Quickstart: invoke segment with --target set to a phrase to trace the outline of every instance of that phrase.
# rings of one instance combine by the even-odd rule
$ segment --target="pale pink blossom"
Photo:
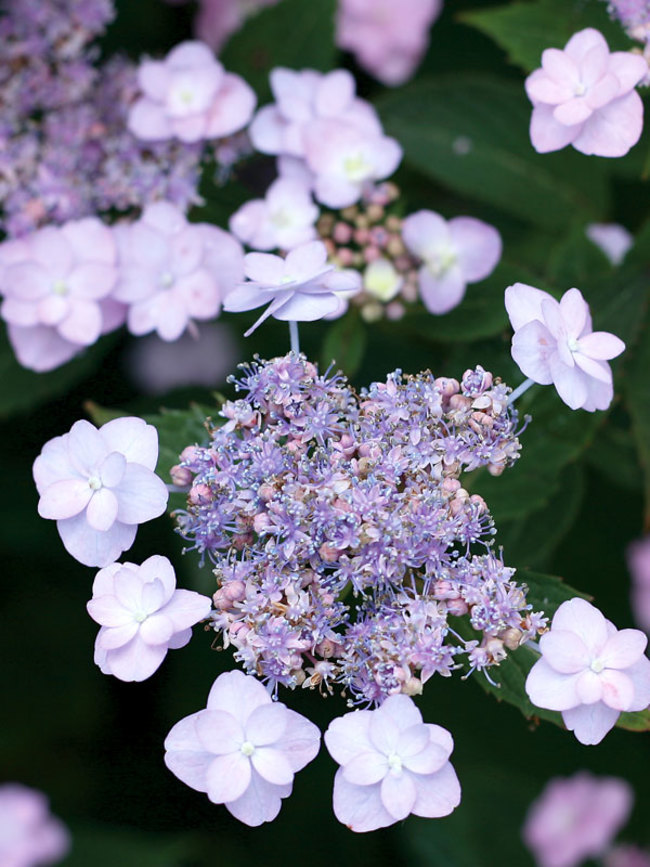
[[[606,852],[602,859],[603,867],[650,867],[650,852],[631,845],[623,844],[614,846]]]
[[[231,814],[247,825],[256,826],[274,819],[280,811],[282,799],[291,795],[294,774],[307,765],[317,755],[320,745],[320,733],[318,728],[301,715],[272,700],[268,692],[258,680],[239,671],[232,671],[218,676],[210,691],[206,708],[183,719],[174,726],[165,740],[165,764],[180,780],[192,788],[206,793],[213,803],[224,804]]]
[[[405,218],[402,225],[402,237],[407,249],[423,262],[418,274],[419,289],[422,300],[429,312],[439,315],[448,312],[462,302],[468,284],[483,280],[493,271],[501,258],[502,244],[500,235],[494,227],[480,220],[470,217],[457,217],[447,221],[441,215],[428,210],[421,210]]]
[[[142,94],[131,107],[128,118],[128,128],[137,137],[146,141],[158,141],[176,138],[188,143],[228,136],[244,128],[249,121],[255,108],[256,99],[253,90],[238,76],[226,72],[207,45],[198,41],[187,41],[176,46],[163,61],[143,60],[138,71],[138,82]]]
[[[600,856],[629,817],[633,803],[633,792],[628,783],[621,779],[610,777],[596,777],[586,771],[582,771],[569,778],[555,778],[549,782],[537,800],[533,802],[528,812],[522,833],[524,841],[533,854],[539,867],[578,867],[585,859]]]
[[[604,254],[614,266],[618,266],[624,260],[627,253],[633,245],[634,239],[631,233],[623,226],[619,224],[591,223],[586,228],[586,235]]]
[[[193,625],[208,617],[211,609],[211,599],[196,592],[176,588],[176,577],[172,564],[165,556],[153,555],[139,565],[131,563],[114,563],[98,572],[93,584],[93,598],[87,604],[88,613],[101,626],[95,644],[95,661],[104,674],[111,674],[123,681],[143,681],[152,675],[164,660],[168,650],[185,646],[191,638]]]
[[[650,702],[650,662],[644,654],[648,639],[641,631],[634,629],[619,630],[595,607],[580,597],[561,603],[553,618],[550,630],[538,642],[542,656],[531,669],[524,686],[531,702],[539,707],[561,712],[565,724],[582,744],[598,744],[616,723],[621,712],[644,710]]]
[[[460,785],[449,758],[454,747],[450,733],[440,726],[423,723],[422,716],[411,698],[401,694],[388,697],[377,710],[356,710],[332,721],[324,737],[327,748],[334,759],[341,765],[335,776],[333,803],[336,818],[355,832],[365,832],[388,826],[404,819],[411,813],[428,819],[449,815],[460,802]]]
[[[356,271],[349,270],[335,271],[334,266],[327,263],[327,249],[321,241],[313,241],[295,248],[285,258],[267,253],[250,253],[245,256],[245,273],[250,281],[242,284],[226,298],[223,309],[229,312],[241,312],[257,308],[265,304],[270,304],[263,314],[246,333],[248,337],[269,315],[284,321],[310,321],[339,314],[344,311],[348,294],[359,291],[361,284],[361,275]]]
[[[580,408],[591,411],[608,409],[613,397],[612,372],[607,360],[615,358],[625,350],[625,343],[609,332],[593,332],[589,307],[578,289],[573,288],[564,293],[559,302],[546,292],[522,283],[516,283],[505,290],[505,304],[514,332],[511,355],[524,374],[535,382],[543,385],[554,384],[561,399],[572,409]]]
[[[132,334],[141,335],[155,330],[163,340],[174,341],[196,320],[212,319],[219,314],[223,298],[241,281],[243,274],[243,250],[239,242],[228,233],[210,224],[190,224],[179,209],[167,202],[157,202],[147,207],[139,220],[131,224],[120,224],[114,229],[119,251],[119,278],[113,295],[116,299],[128,305],[127,324]]]
[[[650,537],[646,536],[645,538],[634,542],[627,548],[627,562],[631,577],[631,606],[635,621],[645,632],[650,633]]]
[[[254,147],[261,152],[274,155],[306,156],[306,134],[315,122],[330,121],[335,128],[351,128],[368,137],[381,136],[382,128],[374,108],[367,102],[356,96],[356,83],[353,76],[346,70],[338,69],[325,74],[308,69],[298,71],[277,67],[270,73],[270,81],[275,103],[261,108],[257,113],[250,126],[249,133]]]
[[[40,229],[19,240],[7,241],[0,245],[0,293],[4,298],[0,312],[9,325],[9,336],[19,361],[25,366],[40,372],[50,370],[66,362],[84,348],[96,342],[99,336],[120,324],[116,306],[109,297],[117,280],[116,249],[111,230],[94,217],[71,221],[60,227],[53,226]]]
[[[216,51],[220,50],[232,34],[239,30],[247,18],[263,7],[274,5],[279,0],[199,0],[199,8],[194,23],[194,31],[197,38],[204,42]]]
[[[610,157],[622,157],[639,140],[643,125],[643,102],[634,88],[648,73],[647,61],[639,54],[628,52],[610,52],[606,41],[600,32],[592,28],[587,28],[573,35],[563,50],[549,48],[542,53],[542,67],[534,71],[526,80],[526,91],[533,105],[530,132],[533,148],[542,153],[558,150],[570,144],[582,153]]]
[[[430,27],[442,11],[442,0],[402,0],[398,3],[393,0],[340,0],[337,11],[336,40],[338,46],[353,53],[358,64],[388,86],[401,85],[411,77],[427,49]]]
[[[70,839],[68,831],[58,819],[51,815],[47,798],[40,792],[17,783],[7,783],[0,786],[0,864],[4,867],[42,867],[55,864],[65,857],[70,847]]]
[[[138,525],[157,517],[165,511],[168,498],[167,488],[161,479],[153,473],[158,457],[158,437],[156,429],[139,418],[125,417],[110,421],[98,429],[86,420],[77,421],[69,432],[47,442],[33,464],[33,475],[40,497],[37,509],[42,518],[57,520],[57,528],[66,550],[84,565],[104,567],[112,563],[133,544]]]
[[[310,186],[299,180],[281,177],[272,183],[267,191],[264,199],[256,199],[245,203],[230,217],[229,226],[231,233],[245,244],[257,250],[266,251],[276,249],[288,250],[314,239],[316,235],[315,223],[320,213],[310,194]]]

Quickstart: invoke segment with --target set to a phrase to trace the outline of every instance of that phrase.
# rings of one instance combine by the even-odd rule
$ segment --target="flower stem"
[[[528,378],[518,386],[511,394],[508,399],[508,405],[511,405],[513,403],[535,383],[535,382],[532,378]]]
[[[290,337],[290,344],[291,352],[298,356],[300,351],[299,342],[298,323],[295,321],[289,321]]]

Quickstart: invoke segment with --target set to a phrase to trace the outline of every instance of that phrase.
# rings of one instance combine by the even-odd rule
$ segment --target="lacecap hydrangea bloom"
[[[280,811],[282,799],[290,795],[295,773],[307,765],[318,753],[320,746],[320,730],[303,716],[272,700],[268,692],[258,680],[239,671],[232,671],[218,676],[210,690],[206,708],[179,721],[170,731],[165,741],[165,763],[175,776],[190,787],[206,794],[213,803],[222,804],[239,820],[252,827],[274,819]]]
[[[593,332],[589,307],[578,289],[573,288],[564,293],[559,302],[548,293],[518,282],[505,290],[505,304],[514,332],[512,340],[512,357],[526,376],[538,384],[554,384],[561,399],[572,409],[581,408],[591,412],[608,408],[613,398],[613,384],[611,368],[606,362],[621,354],[626,347],[622,340],[608,332]]]
[[[139,418],[125,417],[108,422],[98,429],[86,420],[77,421],[69,432],[47,442],[33,464],[33,475],[40,496],[38,510],[41,517],[56,520],[59,534],[67,551],[84,565],[102,567],[108,566],[133,544],[138,524],[160,516],[165,510],[169,494],[164,483],[154,472],[158,457],[158,435],[156,429]]]
[[[531,804],[522,831],[524,841],[533,854],[538,867],[579,867],[586,859],[601,856],[629,817],[634,801],[632,789],[625,780],[611,777],[596,777],[584,770],[569,778],[555,778],[549,782],[539,797]]]
[[[428,818],[438,818],[450,814],[460,802],[461,790],[456,774],[449,760],[454,741],[448,731],[437,725],[425,724],[412,699],[404,695],[389,696],[376,710],[356,710],[332,721],[324,737],[328,751],[341,766],[335,776],[333,803],[336,818],[353,831],[365,832],[388,826],[412,814]]]
[[[168,650],[185,646],[191,638],[193,625],[209,616],[212,600],[196,592],[176,588],[176,576],[172,565],[166,557],[155,554],[140,565],[129,563],[114,563],[98,572],[93,584],[93,597],[87,604],[88,613],[101,626],[95,644],[95,661],[104,674],[111,674],[123,681],[142,681],[152,675],[164,660]]]
[[[526,91],[533,105],[530,127],[531,142],[536,150],[543,153],[560,149],[570,144],[584,154],[611,157],[622,157],[639,140],[643,125],[643,103],[635,88],[649,72],[647,62],[641,55],[629,52],[610,52],[606,41],[600,32],[592,28],[587,28],[573,35],[563,50],[549,48],[542,53],[542,67],[534,71],[526,80]]]
[[[63,823],[51,815],[47,798],[40,792],[17,783],[7,783],[0,786],[0,863],[5,867],[43,867],[59,863],[67,854],[70,848],[70,836]]]
[[[621,712],[645,710],[650,703],[650,661],[644,654],[648,639],[641,631],[634,629],[619,630],[597,609],[584,599],[574,598],[560,605],[553,618],[550,630],[541,637],[539,644],[542,657],[535,663],[527,678],[525,687],[530,700],[539,707],[561,712],[565,724],[582,744],[598,744],[616,723]]]

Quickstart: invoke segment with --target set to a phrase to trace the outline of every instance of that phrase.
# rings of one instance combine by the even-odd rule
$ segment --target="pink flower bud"
[[[460,598],[448,600],[446,604],[449,613],[455,616],[462,616],[468,613],[469,608],[466,602]]]
[[[192,486],[189,492],[188,498],[191,503],[195,505],[201,505],[209,503],[211,499],[211,492],[208,485],[202,483]]]
[[[173,484],[179,487],[185,487],[191,485],[193,474],[189,468],[176,465],[170,469],[170,477]]]

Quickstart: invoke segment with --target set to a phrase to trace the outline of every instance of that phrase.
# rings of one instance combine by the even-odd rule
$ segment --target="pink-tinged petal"
[[[625,672],[610,669],[606,669],[601,673],[600,677],[602,688],[602,701],[609,707],[621,711],[629,711],[634,702],[635,690],[633,681],[629,678]]]
[[[620,96],[631,90],[648,74],[648,65],[645,58],[641,54],[637,54],[627,51],[622,52],[614,52],[610,54],[608,67],[609,71],[615,75],[619,82],[620,86]]]
[[[61,230],[54,227],[46,227],[35,232],[29,239],[30,251],[31,255],[36,262],[44,267],[52,278],[60,279],[66,276],[73,264],[74,259],[72,250]]]
[[[148,558],[139,566],[132,566],[139,574],[140,580],[144,583],[156,583],[162,587],[163,591],[161,595],[161,603],[170,601],[176,589],[176,578],[174,569],[171,563],[167,557],[160,555],[153,555]]]
[[[104,532],[110,530],[117,518],[118,510],[118,503],[117,499],[112,491],[106,488],[102,488],[94,492],[89,502],[86,512],[86,518],[90,527],[97,531]]]
[[[186,646],[192,638],[192,629],[190,628],[176,633],[170,638],[168,645],[168,649],[179,649]]]
[[[129,463],[126,468],[124,476],[118,487],[113,490],[117,498],[119,506],[118,513],[118,520],[128,524],[136,524],[151,520],[163,514],[166,508],[169,496],[166,486],[159,477],[145,467],[139,464]]]
[[[181,292],[172,291],[159,296],[157,300],[157,309],[154,314],[157,333],[161,339],[170,342],[177,340],[188,326],[189,314],[186,302]]]
[[[95,217],[90,217],[69,222],[62,226],[61,232],[68,243],[78,262],[84,262],[101,263],[105,266],[114,266],[116,257],[116,245],[112,229]]]
[[[118,601],[126,608],[132,612],[140,612],[143,606],[142,602],[143,580],[137,568],[131,569],[123,568],[116,572],[113,579],[114,589],[114,593]]]
[[[269,207],[266,201],[262,199],[255,199],[247,202],[243,205],[229,218],[229,230],[240,240],[261,251],[269,251],[276,247],[275,231],[269,221]]]
[[[436,315],[443,315],[459,305],[465,295],[466,287],[466,281],[460,267],[457,263],[449,268],[439,276],[425,264],[418,272],[419,294],[428,311]]]
[[[285,733],[274,745],[278,749],[282,750],[295,774],[313,760],[318,753],[320,748],[321,733],[318,727],[312,723],[305,717],[286,708],[285,718],[287,727]]]
[[[374,711],[371,717],[369,727],[369,737],[373,748],[384,755],[393,754],[396,750],[400,735],[400,729],[390,713],[383,712],[381,707]]]
[[[244,312],[258,307],[269,302],[274,295],[268,291],[261,288],[256,284],[241,284],[228,294],[223,303],[223,309],[227,312]]]
[[[368,711],[357,710],[334,719],[330,724],[324,735],[325,744],[332,758],[341,765],[345,765],[361,752],[371,751],[373,748],[370,741],[369,728],[372,712]]]
[[[315,109],[318,115],[329,117],[336,117],[341,114],[354,99],[356,84],[354,77],[346,70],[339,69],[328,73],[322,79],[316,91],[315,98]]]
[[[211,762],[207,772],[208,796],[213,803],[221,804],[227,801],[233,801],[242,796],[250,784],[251,776],[251,764],[249,758],[243,755],[240,751],[217,756]]]
[[[34,326],[38,325],[40,321],[39,312],[42,302],[38,304],[21,301],[15,298],[8,297],[3,300],[0,312],[5,321],[21,326]]]
[[[581,704],[592,704],[601,700],[603,696],[603,683],[600,675],[588,669],[576,676],[576,693]]]
[[[609,360],[614,358],[621,354],[625,349],[625,343],[613,334],[606,332],[593,332],[580,338],[578,342],[580,352],[594,359],[605,360]]]
[[[141,611],[151,615],[159,611],[166,601],[166,589],[160,580],[156,578],[152,581],[143,581],[142,585],[141,600]],[[138,578],[141,582],[143,577],[141,572],[139,572]],[[170,623],[169,629],[173,632],[173,627]],[[165,627],[166,632],[169,627]]]
[[[634,698],[629,710],[634,711],[645,710],[650,704],[650,661],[647,657],[643,656],[638,661],[631,666],[625,669],[625,674],[632,682],[634,686]]]
[[[66,281],[69,290],[75,297],[96,300],[104,297],[110,293],[117,282],[118,273],[114,265],[91,262],[85,262],[74,267]]]
[[[275,105],[269,105],[260,109],[255,116],[248,130],[254,148],[262,153],[269,154],[280,154],[284,149],[284,135],[287,124]]]
[[[190,274],[200,267],[203,250],[201,232],[197,230],[196,226],[189,225],[181,229],[171,240],[170,260],[172,273],[180,277]]]
[[[454,747],[453,739],[449,731],[439,725],[431,724],[425,724],[429,732],[430,742],[435,745],[440,746],[447,754],[447,756],[451,755]]]
[[[340,176],[325,174],[316,174],[314,181],[314,195],[317,200],[328,207],[336,209],[347,207],[357,202],[362,195],[362,184],[352,181]]]
[[[195,730],[195,721],[199,714],[193,714],[178,722],[170,731],[165,741],[166,752],[164,758],[165,764],[172,773],[185,784],[198,791],[207,792],[207,770],[214,757],[212,754],[202,749]]]
[[[517,330],[532,320],[543,322],[542,302],[550,297],[548,293],[523,283],[515,283],[505,289],[505,304],[513,330]]]
[[[105,627],[100,630],[97,639],[97,646],[104,651],[111,651],[123,647],[134,639],[138,632],[138,625],[131,616],[130,621],[113,627]]]
[[[363,786],[372,785],[380,782],[390,770],[386,756],[374,750],[373,751],[363,752],[356,755],[348,762],[343,767],[343,774],[346,780],[353,784]]]
[[[404,218],[402,225],[402,238],[404,243],[411,252],[425,261],[436,257],[439,249],[450,247],[450,237],[449,224],[437,213],[426,210],[421,210]]]
[[[312,241],[298,247],[288,253],[285,262],[285,273],[298,283],[307,281],[327,270],[327,250],[322,241]]]
[[[573,731],[578,741],[585,745],[595,745],[601,742],[605,736],[615,725],[621,712],[608,707],[602,702],[589,705],[583,705],[563,711],[562,715],[564,723],[568,730]]]
[[[225,805],[231,814],[240,821],[255,828],[265,822],[273,821],[277,816],[281,808],[282,799],[290,794],[292,786],[290,784],[282,786],[269,783],[265,780],[253,769],[249,786],[241,797],[235,800],[226,802]]]
[[[562,321],[568,337],[578,338],[587,326],[589,319],[589,307],[581,293],[578,289],[572,288],[565,292],[559,302],[559,309]]]
[[[68,435],[68,449],[72,463],[84,471],[93,472],[106,456],[107,452],[105,445],[97,429],[89,422],[85,420],[80,420],[74,423]]]
[[[154,613],[148,617],[141,623],[139,633],[142,640],[149,645],[164,645],[166,650],[169,641],[174,633],[174,629],[172,621],[162,613]]]
[[[212,319],[218,315],[221,305],[221,296],[219,284],[216,277],[205,269],[202,268],[179,280],[174,287],[174,294],[182,300],[184,315],[199,320]]]
[[[430,743],[425,749],[411,756],[402,756],[404,767],[409,771],[418,775],[430,775],[439,771],[445,764],[448,760],[449,753],[444,749],[438,745]]]
[[[215,681],[210,691],[207,703],[208,709],[223,710],[233,715],[242,725],[246,724],[248,718],[257,707],[271,703],[272,699],[260,681],[239,671],[235,670],[220,675]]]
[[[3,274],[2,287],[4,293],[11,297],[15,297],[19,300],[26,301],[35,301],[46,296],[50,293],[53,280],[51,273],[44,266],[32,261],[22,263],[18,263],[7,268]]]
[[[256,772],[267,782],[276,785],[288,785],[292,783],[294,775],[288,760],[282,751],[269,746],[261,746],[254,751],[251,757],[252,764]]]
[[[162,102],[166,97],[170,85],[171,77],[170,71],[167,67],[166,63],[159,61],[143,60],[138,67],[138,85],[147,97],[158,102]]]
[[[456,217],[449,222],[449,230],[452,241],[457,251],[457,260],[466,282],[471,283],[483,280],[492,272],[500,260],[502,251],[502,243],[500,234],[494,227],[480,220],[469,217]]]
[[[273,314],[275,318],[284,321],[313,321],[339,312],[342,308],[344,303],[343,299],[333,294],[309,294],[295,293],[284,303],[277,307]]]
[[[589,88],[590,92],[601,84],[607,76],[607,70],[610,53],[608,46],[604,44],[595,45],[586,52],[579,63],[580,75],[580,80],[585,87]]]
[[[120,269],[118,280],[112,297],[127,304],[131,304],[143,301],[156,294],[159,290],[158,275],[152,268],[148,269],[139,265],[125,264]],[[166,263],[162,265],[163,269]]]
[[[38,511],[40,516],[47,519],[65,519],[77,515],[85,509],[93,495],[93,491],[86,480],[80,479],[67,479],[52,483],[43,491],[38,504]]]
[[[219,90],[207,115],[206,138],[218,138],[227,136],[242,130],[250,121],[256,105],[256,95],[249,85],[239,76],[227,73],[224,77]]]
[[[93,582],[92,590],[94,598],[97,599],[103,596],[115,596],[115,577],[122,569],[126,569],[130,571],[137,571],[138,567],[133,564],[127,563],[123,564],[117,563],[112,564],[98,571]]]
[[[544,660],[556,671],[562,674],[575,674],[589,667],[590,661],[590,656],[581,638],[573,632],[553,628],[553,630],[543,635],[540,641],[540,647]]]
[[[138,527],[117,522],[106,532],[100,532],[93,530],[87,522],[85,512],[74,517],[57,521],[57,528],[66,549],[75,559],[87,566],[104,567],[112,563],[126,550],[132,546]]]
[[[70,464],[67,446],[68,434],[50,439],[43,447],[41,453],[34,462],[32,472],[39,495],[43,493],[45,489],[56,482],[66,481],[73,477],[84,478]]]
[[[422,716],[419,710],[411,698],[402,694],[389,696],[376,711],[374,715],[379,715],[385,718],[390,718],[397,727],[400,732],[422,723]]]
[[[285,260],[278,256],[266,253],[254,253],[245,254],[244,261],[244,270],[246,277],[256,282],[266,286],[280,286],[285,275]],[[229,295],[228,299],[229,303],[231,299]]]
[[[122,453],[116,452],[111,452],[103,461],[99,468],[99,475],[103,484],[109,488],[114,487],[120,482],[124,474],[126,467],[126,458]]]
[[[611,369],[606,362],[598,361],[593,359],[587,355],[583,355],[580,351],[573,354],[574,361],[578,368],[589,377],[604,383],[608,384],[612,382],[612,376]]]
[[[560,397],[571,409],[579,409],[587,398],[586,375],[579,369],[575,367],[569,367],[561,362],[557,355],[552,355],[549,360],[549,364],[553,382]]]
[[[397,774],[391,773],[385,776],[380,785],[381,798],[383,805],[396,821],[404,819],[411,811],[415,803],[417,792],[413,778],[407,771]]]
[[[51,326],[56,326],[67,316],[70,311],[70,300],[64,297],[53,295],[49,295],[41,300],[36,307],[32,305],[31,310],[35,309],[37,314],[36,321]],[[28,321],[18,324],[30,324]]]
[[[240,724],[231,714],[224,711],[210,710],[203,710],[196,715],[195,728],[196,734],[202,747],[215,755],[226,755],[239,752],[241,746],[245,739],[243,730]]]
[[[155,427],[146,423],[143,419],[134,417],[122,417],[110,421],[103,425],[99,431],[108,451],[122,453],[128,463],[140,464],[153,471],[156,465],[158,457],[158,435]]]
[[[611,380],[607,383],[596,380],[590,377],[587,383],[588,395],[586,400],[581,409],[592,412],[596,410],[606,410],[610,405],[613,399],[613,385]]]
[[[585,98],[581,97],[574,97],[574,98],[554,108],[553,115],[554,119],[560,123],[567,126],[572,126],[584,123],[592,114],[592,109]]]
[[[9,324],[8,331],[9,340],[20,364],[27,368],[40,373],[47,372],[56,368],[70,360],[81,351],[84,347],[66,340],[52,327],[39,325],[32,327],[25,327],[17,325]]]
[[[161,665],[167,653],[167,647],[163,645],[148,645],[136,635],[129,643],[119,648],[109,651],[108,656],[112,674],[119,679],[128,682],[141,682],[149,678]]]
[[[612,157],[624,156],[639,140],[643,126],[643,104],[639,95],[635,90],[628,94],[613,101],[594,112],[590,118],[583,125],[579,134],[572,142],[575,148],[585,154]]]
[[[438,818],[449,815],[459,804],[461,799],[461,788],[455,770],[448,761],[438,772],[430,775],[419,777],[417,781],[417,796],[411,812],[415,815],[427,818]]]
[[[213,51],[203,42],[196,40],[187,40],[177,45],[170,51],[165,60],[166,66],[172,70],[180,70],[205,67],[204,66],[220,68],[221,65],[216,61]]]
[[[561,604],[553,617],[552,624],[552,629],[571,631],[579,636],[593,657],[600,655],[608,639],[607,621],[602,613],[587,601],[578,597],[575,597]]]
[[[532,145],[538,153],[546,153],[558,150],[572,143],[580,133],[582,128],[580,124],[568,126],[555,119],[553,106],[538,103],[533,109],[530,124],[530,136]]]
[[[358,786],[348,782],[343,775],[343,769],[339,769],[336,774],[334,784],[333,807],[336,818],[354,832],[366,832],[389,826],[396,821],[384,806],[381,797],[379,783],[373,786]]]
[[[362,287],[362,278],[359,272],[353,269],[344,269],[331,271],[327,273],[321,278],[322,286],[327,289],[333,292],[345,292],[347,293],[360,291]]]
[[[161,105],[148,98],[144,97],[137,100],[130,108],[127,121],[128,130],[137,138],[146,141],[161,141],[171,138],[173,134],[172,126]]]
[[[424,723],[417,723],[402,730],[398,741],[397,752],[402,758],[413,756],[419,754],[431,744],[429,728]]]
[[[91,599],[87,604],[87,609],[93,620],[103,626],[110,627],[118,627],[133,623],[132,613],[122,606],[115,596],[109,595],[104,595]]]
[[[172,621],[175,632],[184,630],[207,618],[211,609],[211,599],[196,592],[182,589],[175,591],[171,599],[161,611]]]
[[[288,722],[287,709],[283,704],[274,703],[270,705],[265,704],[253,710],[245,725],[245,738],[258,747],[266,746],[274,744],[282,738],[286,731]],[[273,783],[278,781],[268,780]]]
[[[525,688],[532,703],[542,708],[561,711],[574,707],[580,703],[576,690],[577,675],[565,675],[557,672],[542,658],[533,666],[526,679]]]
[[[203,710],[185,717],[174,725],[168,734],[164,742],[164,750],[176,753],[181,752],[185,753],[190,752],[204,753],[207,762],[211,761],[212,757],[203,747],[199,739],[196,728],[196,723],[200,716],[206,712]]]
[[[69,314],[57,325],[58,330],[62,337],[71,342],[86,346],[94,344],[102,333],[102,318],[101,311],[97,303],[76,298],[72,303]]]
[[[533,320],[519,328],[513,336],[511,352],[513,358],[524,375],[543,385],[547,385],[553,383],[553,376],[550,361],[556,352],[557,342],[545,325],[537,320]]]
[[[570,85],[579,83],[579,72],[578,67],[574,61],[563,51],[554,48],[550,48],[543,51],[541,61],[543,70],[550,79],[559,83],[561,82],[568,81]]]
[[[586,28],[572,36],[565,46],[564,51],[568,57],[577,64],[581,64],[586,55],[595,47],[599,48],[603,48],[607,51],[609,50],[606,40],[599,31],[593,28]]]
[[[526,92],[533,105],[540,102],[552,105],[557,105],[572,97],[574,91],[569,80],[557,80],[549,75],[542,69],[537,69],[526,78],[525,85]]]
[[[610,73],[602,77],[603,78],[590,88],[585,98],[591,109],[598,109],[605,105],[620,95],[620,84],[616,76]]]

